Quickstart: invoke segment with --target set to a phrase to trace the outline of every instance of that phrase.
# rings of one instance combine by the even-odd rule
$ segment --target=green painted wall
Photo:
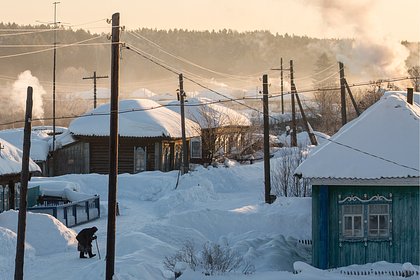
[[[328,248],[326,252],[319,240],[322,229],[319,222],[320,212],[320,186],[313,186],[312,195],[313,199],[312,208],[313,212],[312,223],[313,253],[313,265],[320,268],[320,260],[327,254],[329,268],[380,261],[387,261],[393,263],[402,263],[409,262],[419,266],[420,250],[420,217],[419,213],[420,197],[419,187],[385,187],[351,186],[328,186]],[[388,197],[391,192],[392,194],[392,243],[388,241],[368,241],[367,246],[362,242],[342,242],[340,248],[339,235],[339,214],[338,195],[345,197],[353,195],[363,198],[366,193],[369,198],[378,194]]]

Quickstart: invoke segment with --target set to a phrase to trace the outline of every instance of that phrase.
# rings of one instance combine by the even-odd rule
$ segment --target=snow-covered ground
[[[115,279],[123,280],[154,279],[174,279],[173,273],[164,267],[163,261],[178,252],[189,240],[199,251],[206,242],[227,244],[255,268],[255,272],[246,276],[239,270],[222,275],[205,276],[200,268],[195,271],[188,268],[179,279],[183,280],[210,279],[250,279],[278,280],[286,279],[399,279],[403,277],[388,274],[356,276],[346,274],[380,271],[388,272],[409,269],[419,271],[419,267],[408,264],[391,264],[382,262],[327,271],[322,271],[307,265],[311,260],[311,248],[304,242],[311,239],[311,198],[291,198],[279,197],[272,205],[264,204],[263,162],[250,165],[229,164],[229,167],[201,167],[181,177],[176,188],[178,172],[145,172],[134,175],[123,174],[118,177],[118,202],[121,215],[117,217]],[[101,198],[101,219],[70,229],[52,217],[44,214],[29,213],[27,219],[26,246],[24,280],[73,279],[105,279],[105,270],[108,176],[95,174],[82,175],[69,175],[52,178],[56,181],[71,181],[80,185],[80,191],[89,194],[98,194]],[[0,214],[0,280],[13,279],[16,244],[17,211],[8,211]],[[79,259],[75,238],[76,233],[83,228],[97,226],[98,242],[101,258]],[[52,180],[50,178],[33,178],[32,181]],[[95,243],[93,253],[97,253]],[[418,279],[417,275],[410,279]]]

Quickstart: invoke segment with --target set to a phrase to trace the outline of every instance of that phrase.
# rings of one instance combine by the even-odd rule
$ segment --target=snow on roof
[[[357,118],[344,126],[324,144],[314,149],[306,160],[296,169],[295,174],[301,174],[303,178],[322,179],[374,179],[407,178],[420,176],[419,167],[420,153],[419,149],[420,127],[420,108],[417,104],[412,105],[408,104],[405,97],[399,93],[391,92],[385,94],[380,100],[369,108]]]
[[[52,134],[53,130],[52,126],[33,126],[31,133],[31,141],[30,158],[35,161],[45,161],[47,160],[50,148],[52,145]],[[0,138],[4,139],[13,145],[22,150],[23,146],[23,140],[24,128],[16,128],[14,129],[9,129],[0,131]],[[71,136],[65,127],[56,126],[56,147],[63,146],[71,143],[75,141]]]
[[[205,98],[188,98],[185,108],[185,113],[187,118],[194,121],[198,122],[202,128],[210,128],[232,126],[250,126],[251,124],[250,120],[242,114],[236,111],[221,105],[215,104],[211,104],[212,100]],[[174,101],[167,104],[170,105],[168,108],[176,112],[180,113],[179,101]],[[194,106],[196,105],[204,105],[202,106]]]
[[[166,108],[154,101],[145,99],[134,99],[132,100],[123,100],[119,101],[119,135],[123,137],[166,137],[181,138],[181,119],[180,115]],[[74,135],[95,136],[109,136],[110,119],[109,115],[110,109],[110,103],[101,106],[72,121],[69,127],[70,132]],[[185,123],[186,137],[194,137],[200,135],[199,125],[192,121],[187,119]]]
[[[22,169],[22,158],[23,152],[19,149],[5,140],[0,138],[0,143],[1,147],[0,152],[0,176],[7,175],[19,174]],[[32,160],[30,158],[29,163],[29,172],[41,171],[40,167]]]

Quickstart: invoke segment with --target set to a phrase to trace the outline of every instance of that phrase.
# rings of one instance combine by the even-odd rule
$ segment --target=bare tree
[[[307,154],[307,150],[301,147],[293,147],[291,148],[282,148],[280,151],[280,156],[275,160],[271,171],[271,175],[272,189],[274,193],[278,196],[283,196],[287,197],[292,196],[298,197],[310,195],[309,184],[307,180],[301,180],[293,175],[295,170],[301,162],[305,159]]]

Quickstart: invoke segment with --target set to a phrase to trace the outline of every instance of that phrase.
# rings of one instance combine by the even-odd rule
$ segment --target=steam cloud
[[[31,71],[27,70],[18,75],[18,79],[11,85],[7,86],[1,91],[1,95],[3,98],[8,100],[7,105],[8,106],[7,110],[11,110],[16,112],[25,111],[26,104],[27,88],[30,85],[33,89],[33,109],[32,116],[35,118],[41,118],[44,116],[43,103],[43,96],[47,93],[40,84],[38,79],[32,75]]]
[[[307,3],[314,3],[320,11],[327,31],[342,34],[348,34],[349,37],[354,36],[350,46],[336,46],[336,56],[338,61],[342,61],[350,72],[366,78],[386,78],[406,76],[407,72],[405,63],[410,51],[399,42],[388,37],[380,25],[380,17],[385,17],[374,13],[376,4],[379,0],[354,0],[350,1],[332,0],[312,0]]]

